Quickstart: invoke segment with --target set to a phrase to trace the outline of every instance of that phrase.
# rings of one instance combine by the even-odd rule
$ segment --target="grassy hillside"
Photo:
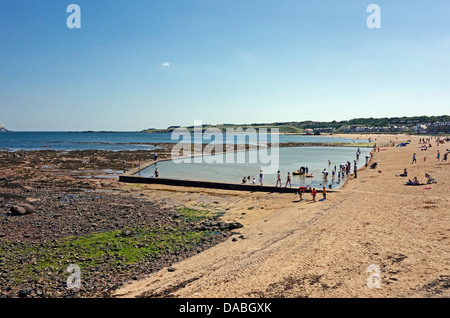
[[[216,126],[217,125],[204,124],[202,129],[213,128],[218,128],[225,132],[227,128],[240,128],[244,129],[253,128],[257,129],[264,128],[278,128],[281,133],[302,133],[304,129],[325,128],[335,128],[338,132],[342,127],[349,126],[360,126],[383,127],[394,125],[411,127],[417,124],[441,122],[446,122],[450,121],[450,115],[443,115],[439,116],[421,116],[407,117],[375,118],[357,118],[349,120],[341,121],[320,122],[316,121],[289,122],[267,123],[237,124],[224,124]],[[148,133],[152,133],[171,132],[180,126],[172,126],[165,129],[149,129],[142,131]],[[195,127],[191,126],[183,127],[193,131]]]

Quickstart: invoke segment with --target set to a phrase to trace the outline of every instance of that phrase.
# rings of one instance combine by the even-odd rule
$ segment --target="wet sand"
[[[224,219],[228,221],[238,221],[244,225],[235,236],[201,253],[173,265],[177,270],[169,271],[165,268],[141,280],[127,284],[114,293],[114,297],[184,297],[188,298],[217,297],[233,298],[268,297],[449,297],[450,257],[449,249],[450,221],[449,189],[450,185],[450,168],[448,162],[438,162],[435,155],[438,148],[443,154],[449,143],[438,145],[432,140],[433,147],[424,152],[419,149],[419,136],[395,135],[375,135],[380,150],[373,153],[372,162],[378,162],[377,169],[361,169],[356,179],[351,177],[342,190],[327,197],[326,201],[313,203],[309,194],[302,203],[292,194],[229,193],[222,191],[185,189],[181,192],[174,188],[149,185],[141,188],[145,196],[160,196],[164,202],[168,190],[173,201],[187,200],[194,205],[211,196],[216,196],[222,200],[215,202],[227,209]],[[417,176],[423,183],[428,172],[437,180],[436,184],[417,186],[405,186],[405,178],[395,176],[408,169],[410,178]],[[368,267],[375,264],[380,270],[380,288],[368,288]],[[403,142],[412,138],[412,143],[405,147],[394,147],[386,146],[390,141]],[[410,164],[413,152],[417,154],[417,164]]]

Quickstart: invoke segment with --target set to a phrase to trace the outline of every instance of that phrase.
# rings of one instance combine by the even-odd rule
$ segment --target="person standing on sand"
[[[155,170],[155,176],[156,178],[159,177],[159,172],[157,168]]]
[[[259,179],[260,184],[262,187],[263,183],[263,172],[264,171],[260,170]]]
[[[354,178],[357,178],[357,164],[355,159],[354,162]]]
[[[316,202],[316,198],[317,192],[315,188],[313,188],[311,194],[312,194],[313,202]]]
[[[437,154],[437,160],[440,161],[440,153],[438,149]]]
[[[300,201],[304,200],[303,199],[303,193],[305,192],[306,188],[304,186],[300,186],[299,189],[298,194],[299,192]]]
[[[416,159],[416,155],[414,152],[412,159],[412,163],[416,163],[417,162]]]
[[[323,190],[323,194],[322,192],[323,196],[323,200],[326,200],[326,189],[324,185]]]
[[[157,153],[156,152],[155,150],[154,155],[154,161],[157,161],[158,157]]]
[[[290,188],[291,187],[292,187],[291,181],[291,177],[290,172],[288,172],[286,182],[285,189],[289,183]]]

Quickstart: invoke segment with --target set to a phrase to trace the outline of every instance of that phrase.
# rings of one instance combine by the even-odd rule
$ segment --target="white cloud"
[[[170,67],[171,66],[170,62],[163,62],[162,65],[164,67]]]

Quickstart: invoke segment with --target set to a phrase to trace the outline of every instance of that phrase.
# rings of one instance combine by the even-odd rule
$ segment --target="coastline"
[[[294,194],[261,193],[153,185],[120,184],[115,178],[79,178],[83,175],[93,175],[107,168],[120,170],[123,155],[128,155],[127,164],[137,164],[137,158],[147,158],[146,162],[152,162],[153,152],[125,152],[113,153],[106,151],[74,152],[65,157],[58,152],[44,150],[24,154],[24,158],[6,158],[12,153],[2,153],[2,177],[7,181],[1,188],[0,204],[4,213],[16,201],[32,203],[37,209],[37,213],[7,219],[0,231],[0,242],[13,239],[19,243],[44,239],[46,223],[58,227],[53,239],[69,236],[71,230],[76,235],[99,234],[102,229],[125,231],[131,226],[140,227],[148,218],[159,220],[153,225],[172,224],[178,220],[172,217],[180,210],[199,211],[205,210],[220,214],[220,218],[200,224],[240,224],[244,226],[232,231],[220,230],[222,234],[214,240],[208,241],[200,249],[169,253],[158,261],[153,260],[150,273],[146,264],[131,266],[134,275],[119,273],[127,267],[123,263],[118,272],[112,271],[101,282],[87,275],[86,285],[99,285],[88,293],[84,289],[81,297],[233,297],[398,297],[398,295],[436,297],[447,296],[448,292],[443,286],[448,276],[447,230],[442,219],[448,216],[448,164],[433,165],[432,150],[428,152],[429,160],[423,163],[439,181],[430,191],[413,187],[405,188],[395,176],[405,159],[409,162],[412,149],[416,151],[418,136],[405,135],[397,140],[413,139],[413,144],[401,148],[387,146],[394,138],[390,135],[377,136],[377,143],[382,149],[373,155],[383,173],[371,169],[359,168],[357,180],[351,176],[337,193],[331,193],[325,202],[312,203],[308,194],[302,203]],[[365,289],[366,276],[364,264],[378,262],[382,268],[383,290]],[[45,287],[45,282],[53,280],[41,274],[33,284],[33,289],[27,297],[43,297],[34,293]],[[67,291],[49,289],[46,297],[68,297]],[[86,229],[84,233],[79,230],[61,227],[68,219]],[[0,294],[16,297],[18,289],[7,291],[0,286]],[[424,223],[423,212],[432,212],[432,221]],[[426,253],[433,259],[432,263],[421,259],[420,253]],[[65,266],[61,272],[52,274],[63,282]],[[99,209],[88,218],[80,218],[91,209]],[[415,212],[410,218],[401,211],[409,209]],[[199,223],[193,223],[187,227],[193,229],[200,227]],[[410,233],[407,224],[413,225],[415,233]],[[167,155],[158,151],[158,157],[163,159]],[[414,211],[414,204],[421,207],[420,211]],[[417,275],[416,279],[409,280],[409,275]],[[405,240],[409,240],[414,247],[410,248]],[[419,196],[417,190],[426,192]],[[370,212],[365,209],[378,207]],[[422,197],[431,193],[431,198]],[[127,280],[133,283],[123,285]],[[389,274],[398,271],[398,275]]]

